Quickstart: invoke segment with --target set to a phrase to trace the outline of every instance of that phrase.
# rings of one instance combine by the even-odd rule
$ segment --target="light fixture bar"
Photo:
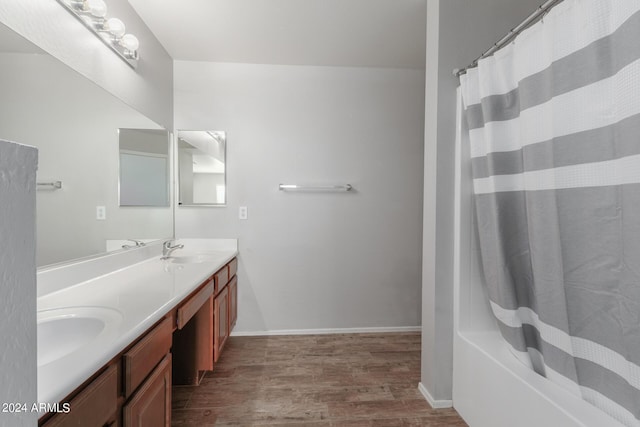
[[[125,27],[123,22],[116,18],[107,18],[107,7],[103,0],[56,0],[68,11],[92,32],[107,46],[130,66],[135,69],[137,65],[139,57],[138,51],[139,43],[137,38],[131,34],[125,34]]]
[[[290,191],[313,192],[330,191],[343,192],[341,191],[348,192],[353,190],[353,186],[350,184],[324,185],[308,185],[286,184],[279,184],[279,191]]]

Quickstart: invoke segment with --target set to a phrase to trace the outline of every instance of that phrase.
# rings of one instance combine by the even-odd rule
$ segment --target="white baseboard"
[[[437,409],[450,408],[454,406],[452,400],[435,400],[431,395],[424,385],[420,381],[418,388],[421,393],[425,398],[429,404],[433,409]]]
[[[314,335],[337,334],[366,333],[382,333],[405,332],[419,332],[422,330],[421,326],[414,326],[412,327],[381,327],[359,328],[342,328],[320,329],[303,329],[281,330],[259,331],[246,331],[232,332],[230,336],[269,336],[292,335]]]

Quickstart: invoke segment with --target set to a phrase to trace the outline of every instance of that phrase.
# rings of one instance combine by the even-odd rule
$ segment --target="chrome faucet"
[[[173,245],[172,247],[172,243],[175,241],[172,239],[164,242],[163,247],[162,258],[160,259],[166,259],[170,257],[173,251],[184,248],[184,244]]]
[[[130,248],[139,247],[145,246],[145,243],[139,240],[133,239],[126,239],[127,242],[131,242],[135,243],[132,245],[128,244],[124,244],[123,243],[122,248],[126,249]]]

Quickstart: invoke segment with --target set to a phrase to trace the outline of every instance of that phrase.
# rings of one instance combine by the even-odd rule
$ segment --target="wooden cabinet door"
[[[123,408],[123,427],[170,427],[171,423],[171,354],[168,354],[160,363],[127,404]]]
[[[230,282],[228,286],[229,286],[229,333],[232,331],[236,323],[237,317],[237,278],[234,276]]]
[[[118,388],[118,372],[117,365],[110,365],[107,370],[85,388],[75,397],[70,402],[70,412],[65,414],[61,413],[55,415],[41,426],[43,427],[70,427],[99,426],[112,425],[116,419]]]
[[[217,362],[219,358],[229,333],[229,287],[227,286],[217,296],[214,301],[214,362]]]

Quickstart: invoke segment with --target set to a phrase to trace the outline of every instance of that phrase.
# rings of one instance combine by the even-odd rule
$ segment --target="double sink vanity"
[[[204,371],[211,370],[236,319],[236,299],[237,240],[182,239],[174,244],[185,245],[162,260],[163,241],[148,242],[174,234],[176,209],[227,205],[227,133],[217,129],[173,130],[173,107],[120,99],[126,88],[154,95],[143,88],[144,80],[135,70],[121,69],[98,51],[82,58],[99,59],[96,73],[83,69],[82,75],[47,52],[56,51],[59,57],[74,58],[78,55],[65,46],[64,25],[59,24],[59,43],[39,45],[24,38],[23,17],[42,14],[48,23],[56,15],[55,5],[43,12],[34,6],[10,6],[0,22],[0,59],[3,71],[0,87],[4,109],[0,117],[0,139],[38,148],[37,177],[30,187],[35,187],[37,290],[37,408],[45,407],[39,415],[40,426],[169,425],[170,384],[196,384]],[[124,80],[106,80],[103,68],[117,72]],[[156,117],[149,117],[129,105],[145,105]],[[22,381],[19,371],[8,378],[32,384],[33,375]],[[61,23],[70,16],[61,8]],[[160,60],[171,70],[170,57]],[[156,92],[164,100],[168,91]]]
[[[169,426],[171,421],[171,386],[179,384],[197,385],[206,371],[212,371],[237,318],[237,241],[232,239],[181,239],[178,243],[185,246],[166,257],[162,256],[160,243],[38,272],[38,401],[50,404],[50,412],[40,414],[39,426]]]

